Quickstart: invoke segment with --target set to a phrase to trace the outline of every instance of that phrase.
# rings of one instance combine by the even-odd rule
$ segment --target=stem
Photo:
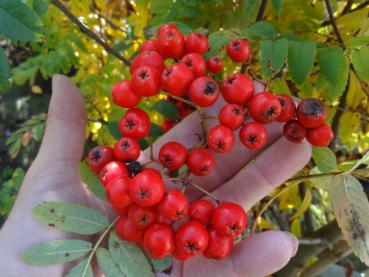
[[[257,16],[256,21],[258,21],[262,20],[266,6],[267,2],[267,0],[262,0],[261,4],[259,8]]]
[[[130,66],[130,63],[126,58],[113,48],[95,33],[84,24],[74,15],[58,0],[52,0],[52,3],[70,19],[74,24],[78,26],[80,30],[103,47],[106,51],[114,56],[123,62],[125,65]]]
[[[247,68],[247,64],[245,62],[243,63],[242,64],[241,68],[240,73],[244,74],[245,73]]]
[[[336,23],[335,20],[332,9],[331,5],[329,1],[330,0],[324,0],[327,11],[329,17],[335,34],[341,46],[341,47],[345,49],[345,44],[340,33]]]
[[[108,122],[101,118],[88,118],[88,121],[91,122],[95,122],[100,123],[104,125],[107,125],[108,123]]]
[[[95,244],[87,259],[86,265],[83,271],[81,276],[86,276],[88,268],[92,259],[94,254],[96,253],[97,249],[105,237],[111,229],[119,219],[121,217],[117,217],[114,221],[109,224],[105,230],[101,235]]]
[[[217,202],[218,205],[221,204],[221,201],[215,196],[200,186],[196,184],[191,181],[191,182],[187,183],[192,186],[196,189],[202,192],[208,196],[210,197]]]
[[[150,142],[150,159],[151,161],[155,160],[154,155],[153,139],[153,137],[151,134],[149,140],[150,140],[149,144]]]

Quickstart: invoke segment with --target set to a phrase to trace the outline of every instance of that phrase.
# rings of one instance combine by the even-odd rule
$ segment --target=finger
[[[184,275],[194,273],[190,276],[208,276],[210,271],[212,277],[231,276],[238,276],[257,277],[266,276],[275,272],[283,268],[296,253],[298,246],[298,241],[294,236],[288,233],[280,231],[267,231],[248,238],[233,249],[231,256],[221,261],[217,260],[206,259],[200,256],[184,263]]]
[[[75,85],[68,77],[61,75],[54,75],[52,85],[52,95],[49,106],[48,117],[45,132],[39,153],[35,161],[50,166],[57,164],[63,164],[69,167],[71,166],[76,167],[80,161],[83,151],[85,136],[86,114],[83,101],[79,90]]]

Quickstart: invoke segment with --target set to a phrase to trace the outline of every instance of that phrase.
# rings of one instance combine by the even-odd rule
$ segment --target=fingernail
[[[296,254],[298,249],[299,243],[297,238],[292,234],[288,232],[284,232],[288,237],[290,241],[292,248],[292,252],[291,257],[294,257]]]

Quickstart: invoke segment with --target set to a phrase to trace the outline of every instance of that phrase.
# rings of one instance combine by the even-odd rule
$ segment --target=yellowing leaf
[[[354,148],[357,143],[357,139],[356,134],[360,125],[360,114],[355,112],[356,113],[350,112],[346,112],[341,116],[339,126],[339,137],[342,143],[344,143],[350,150]]]
[[[299,219],[294,219],[291,224],[291,233],[295,235],[296,237],[300,239],[301,237],[301,224]]]
[[[311,188],[307,188],[304,198],[296,213],[288,219],[291,221],[295,219],[299,219],[308,209],[311,203],[312,199],[312,195]]]
[[[282,211],[290,210],[291,209],[298,206],[301,203],[297,183],[294,183],[289,185],[290,187],[284,192],[283,192],[279,198],[279,210]]]
[[[351,72],[350,75],[350,85],[348,93],[346,100],[347,100],[347,104],[352,108],[355,109],[359,106],[366,97],[366,96],[362,89],[359,81],[356,77],[354,73]]]

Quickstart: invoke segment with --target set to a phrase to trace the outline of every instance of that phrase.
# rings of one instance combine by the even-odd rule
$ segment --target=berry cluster
[[[202,55],[208,50],[208,38],[200,33],[192,33],[184,37],[175,25],[169,23],[160,27],[157,32],[157,38],[145,41],[141,46],[140,53],[133,59],[130,67],[131,79],[122,81],[115,85],[112,91],[114,104],[128,109],[118,123],[118,128],[123,137],[115,143],[114,148],[107,146],[98,146],[90,151],[87,160],[91,170],[99,174],[102,183],[105,187],[106,197],[114,209],[121,217],[116,225],[116,232],[122,239],[140,244],[145,251],[153,258],[160,259],[170,254],[180,260],[185,260],[201,253],[208,258],[221,259],[229,255],[233,247],[234,239],[244,232],[247,222],[246,212],[239,205],[229,202],[217,202],[217,205],[205,198],[190,203],[184,192],[187,182],[191,182],[190,175],[209,176],[216,165],[213,153],[225,153],[231,151],[236,139],[234,133],[238,128],[241,142],[249,149],[257,149],[263,147],[267,140],[267,133],[264,125],[274,121],[285,122],[284,134],[288,140],[299,144],[306,136],[311,145],[325,146],[332,140],[332,132],[329,126],[325,124],[326,110],[321,101],[314,99],[304,100],[296,107],[293,99],[287,95],[275,95],[266,91],[254,95],[254,84],[250,78],[241,73],[229,74],[220,85],[213,77],[223,69],[223,60],[218,56],[213,56],[206,62]],[[163,177],[158,170],[139,163],[140,149],[137,140],[144,138],[150,134],[150,118],[146,112],[136,107],[142,98],[156,95],[164,91],[178,108],[182,118],[196,109],[202,111],[200,115],[204,117],[202,108],[212,106],[221,95],[227,103],[220,111],[218,116],[219,124],[210,129],[199,145],[190,149],[175,141],[170,141],[162,145],[156,160],[166,171],[173,172],[187,164],[188,172],[185,176],[182,189],[166,189]],[[251,57],[251,50],[247,42],[241,39],[231,39],[226,49],[228,57],[235,62],[245,62]],[[170,129],[175,123],[166,120],[161,127],[166,130]],[[246,121],[248,114],[253,121]]]

